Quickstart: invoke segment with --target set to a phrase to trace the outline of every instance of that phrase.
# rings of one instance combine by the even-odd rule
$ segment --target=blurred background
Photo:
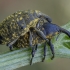
[[[65,24],[70,21],[70,0],[0,0],[0,21],[1,23],[3,19],[15,12],[19,10],[29,10],[27,9],[39,10],[44,13],[48,15],[52,18],[53,22],[54,23],[59,25],[60,26]],[[55,58],[53,61],[49,62],[46,61],[42,63],[42,62],[37,63],[31,66],[30,65],[23,67],[22,67],[18,69],[14,69],[17,70],[70,70],[70,59],[60,58]],[[8,47],[0,45],[0,53],[7,51],[9,51]]]

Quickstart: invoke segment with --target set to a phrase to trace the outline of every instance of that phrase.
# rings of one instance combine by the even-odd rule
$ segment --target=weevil
[[[32,53],[32,57],[30,63],[31,65],[32,63],[32,61],[38,46],[36,46],[40,43],[41,45],[44,41],[44,55],[42,56],[44,56],[42,60],[43,62],[45,60],[46,54],[46,49],[47,45],[46,45],[47,43],[50,47],[50,48],[52,55],[51,59],[53,59],[55,55],[54,50],[54,46],[51,41],[53,37],[53,36],[58,35],[61,33],[64,33],[70,37],[70,32],[65,29],[58,26],[59,25],[54,24],[51,22],[46,22],[44,23],[42,24],[44,25],[39,24],[39,26],[34,28],[32,27],[30,27],[29,31],[30,29],[30,31],[24,35],[19,37],[19,39],[14,43],[13,47],[18,47],[16,48],[21,47],[19,48],[24,47],[22,48],[29,47],[30,46],[32,50],[31,55]]]
[[[1,23],[0,24],[0,44],[3,44],[9,46],[10,50],[12,50],[13,44],[17,41],[19,37],[24,35],[28,32],[30,27],[37,27],[37,29],[39,25],[37,24],[40,23],[41,25],[40,20],[41,20],[49,22],[52,22],[51,18],[45,14],[37,10],[28,10],[26,11],[18,11],[9,16]]]

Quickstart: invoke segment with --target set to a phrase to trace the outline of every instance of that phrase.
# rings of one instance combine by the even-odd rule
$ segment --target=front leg
[[[41,31],[35,28],[35,30],[39,37],[43,38],[42,39],[47,41],[48,43],[48,39],[47,39],[45,34]]]
[[[34,30],[36,32],[38,36],[42,38],[42,39],[47,41],[49,39],[46,39],[46,35],[42,32],[44,31],[39,30],[36,28],[31,27],[30,30],[31,31],[33,32]],[[30,36],[30,38],[31,38],[31,37]]]
[[[30,30],[29,35],[29,44],[32,50],[31,55],[32,53],[32,59],[31,57],[30,66],[32,63],[32,61],[35,54],[35,46],[32,45],[32,35]]]
[[[35,46],[35,51],[37,51],[38,45],[37,43]]]
[[[51,40],[49,40],[48,44],[50,47],[52,54],[51,60],[52,59],[54,58],[54,47],[52,43],[51,44]]]

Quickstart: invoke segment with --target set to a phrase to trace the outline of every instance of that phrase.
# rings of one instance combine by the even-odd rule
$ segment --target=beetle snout
[[[68,30],[61,28],[60,27],[60,32],[64,33],[70,37],[70,32]]]

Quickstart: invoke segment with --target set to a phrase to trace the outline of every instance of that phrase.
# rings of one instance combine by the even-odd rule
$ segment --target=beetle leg
[[[47,50],[46,45],[46,41],[44,44],[44,56],[42,60],[42,62],[44,62],[46,55],[46,48]]]
[[[30,63],[31,66],[32,62],[32,61],[35,54],[35,47],[32,47],[32,53],[31,51],[32,57]]]
[[[30,66],[32,63],[32,61],[36,51],[37,50],[37,46],[33,46],[32,49],[32,53],[31,51],[32,57],[30,62]]]
[[[48,44],[50,47],[52,54],[51,60],[52,59],[54,58],[54,47],[52,43],[51,44],[51,40],[49,40]]]
[[[36,43],[35,50],[36,52],[38,45]]]
[[[43,39],[47,41],[49,40],[47,39],[45,34],[41,31],[35,28],[36,33]]]
[[[29,35],[29,43],[32,50],[31,55],[32,53],[32,59],[31,57],[30,66],[32,63],[32,61],[35,54],[35,46],[32,45],[32,35],[30,30]]]
[[[44,21],[42,22],[43,24],[44,22],[45,21],[41,18],[36,25],[36,28],[39,29],[40,27],[40,23],[41,25],[42,27],[42,25],[40,21]]]
[[[62,32],[69,36],[70,38],[70,32],[68,30],[61,28],[60,27],[60,32]]]
[[[32,48],[32,35],[30,30],[29,35],[29,44]]]
[[[41,13],[39,13],[38,15],[39,19],[40,17],[44,17],[48,22],[52,22],[52,20],[48,15]]]
[[[40,25],[39,21],[36,25],[37,30],[38,29]]]
[[[14,50],[12,50],[13,46],[11,44],[9,47],[11,52],[12,51]]]
[[[31,27],[30,30],[30,31],[35,30],[39,37],[40,36],[42,39],[47,40],[46,37],[46,35],[41,31],[36,28]]]
[[[12,52],[13,45],[17,40],[16,38],[15,40],[7,44],[7,47],[8,45],[10,49]]]

